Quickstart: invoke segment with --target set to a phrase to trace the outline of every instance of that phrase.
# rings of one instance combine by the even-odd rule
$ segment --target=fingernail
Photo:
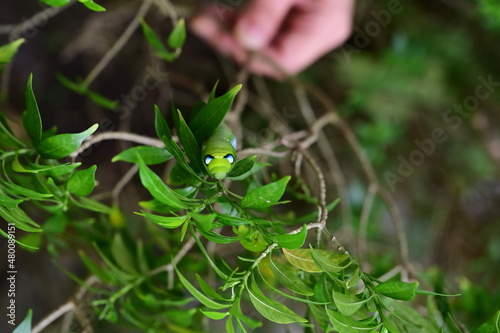
[[[235,34],[238,41],[241,45],[243,47],[250,50],[259,50],[263,48],[266,43],[265,36],[261,30],[256,26],[243,23],[237,25],[236,28]]]

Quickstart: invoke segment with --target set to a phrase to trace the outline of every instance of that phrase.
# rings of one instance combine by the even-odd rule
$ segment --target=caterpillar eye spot
[[[206,164],[208,167],[209,163],[215,158],[211,155],[206,155],[204,159],[205,166]]]
[[[223,157],[231,163],[229,164],[233,164],[235,161],[235,159],[233,155],[232,154],[228,154]]]

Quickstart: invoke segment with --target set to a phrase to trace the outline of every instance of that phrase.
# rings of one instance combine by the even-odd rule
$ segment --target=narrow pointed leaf
[[[192,165],[195,172],[202,172],[204,169],[201,159],[201,151],[197,142],[193,134],[188,126],[185,121],[180,111],[178,109],[177,112],[179,122],[178,129],[179,138],[182,144],[185,153]]]
[[[167,42],[170,47],[174,49],[181,48],[185,42],[186,36],[185,20],[182,18],[177,21],[177,22],[174,28],[170,34],[169,35]]]
[[[42,156],[49,159],[59,159],[68,156],[79,148],[84,139],[86,138],[96,131],[98,127],[98,124],[95,124],[86,130],[80,133],[70,134],[61,134],[52,136],[45,139],[37,146],[37,149]]]
[[[376,326],[367,325],[354,319],[351,317],[342,315],[341,313],[334,311],[330,309],[326,309],[329,318],[331,322],[339,333],[358,333],[373,332],[378,329],[380,325]]]
[[[17,52],[20,46],[25,42],[25,38],[22,38],[15,40],[5,45],[0,46],[0,69],[1,69],[3,65],[10,62]]]
[[[389,281],[376,286],[374,290],[378,293],[391,298],[395,299],[408,301],[414,298],[419,284],[417,281],[410,283],[399,281]]]
[[[251,170],[255,164],[255,162],[257,155],[253,155],[237,161],[234,167],[230,172],[227,177],[238,177],[243,175]]]
[[[141,212],[143,213],[139,214],[144,216],[152,222],[156,224],[165,228],[172,229],[174,229],[180,226],[184,223],[189,219],[189,216],[161,216],[144,212]]]
[[[245,208],[261,210],[269,207],[275,204],[279,201],[283,194],[285,190],[287,184],[291,177],[289,176],[285,176],[279,180],[255,189],[246,194],[244,198],[241,201],[241,206]]]
[[[303,246],[304,245],[307,234],[307,230],[306,226],[304,226],[301,231],[295,234],[288,234],[278,235],[271,237],[271,240],[276,243],[281,247],[288,249],[297,249]]]
[[[312,257],[310,249],[288,249],[282,248],[283,252],[288,262],[297,268],[304,271],[309,272],[315,273],[319,272],[323,272],[324,270],[316,264]]]
[[[154,198],[163,203],[175,209],[184,209],[189,207],[185,204],[177,197],[177,194],[164,183],[159,176],[154,173],[144,162],[139,156],[139,173],[141,181],[143,185],[151,194]]]
[[[136,146],[123,151],[117,155],[112,158],[112,162],[121,161],[132,163],[138,163],[137,154],[141,157],[146,165],[152,165],[164,163],[173,157],[165,148],[154,147],[150,146]]]
[[[23,124],[26,130],[32,141],[33,145],[37,146],[40,142],[42,137],[42,123],[38,107],[35,96],[33,91],[32,84],[33,75],[30,73],[27,84],[25,96],[26,110],[23,116]]]
[[[190,127],[199,145],[201,145],[215,130],[221,123],[230,108],[234,98],[242,86],[241,85],[237,85],[225,94],[212,100],[208,103],[200,110],[196,114],[192,119],[190,123]]]
[[[221,312],[207,311],[199,310],[207,317],[213,320],[221,320],[228,316],[229,314],[229,312]]]
[[[254,283],[251,287],[247,289],[251,302],[255,308],[262,316],[271,321],[280,324],[288,324],[298,322],[307,322],[307,320],[298,315],[287,307],[281,303],[265,296],[257,287]]]
[[[90,167],[90,168],[74,172],[68,180],[67,185],[67,189],[69,192],[78,196],[88,196],[93,190],[95,186],[95,173],[97,168],[96,164]]]
[[[61,7],[69,3],[72,0],[39,0],[42,2],[50,6],[57,7]]]
[[[314,295],[314,292],[297,276],[296,271],[290,267],[277,261],[271,259],[270,260],[270,266],[273,273],[276,279],[285,287],[291,291],[301,295],[310,296]]]
[[[226,299],[217,293],[208,283],[204,281],[200,275],[196,273],[195,275],[199,285],[202,291],[208,296],[216,300],[223,301],[231,301],[227,299]]]
[[[311,246],[311,254],[314,261],[322,268],[326,271],[332,273],[340,272],[349,266],[353,262],[349,258],[349,253],[341,253],[319,249],[313,249]]]
[[[219,310],[224,309],[230,307],[230,304],[223,304],[215,301],[209,298],[194,287],[180,272],[176,267],[175,270],[176,271],[179,278],[179,280],[186,289],[190,292],[192,296],[205,306],[211,309]]]
[[[23,320],[12,332],[13,333],[31,333],[31,327],[32,315],[32,311],[33,310],[29,309],[27,314],[25,318]]]
[[[333,299],[340,313],[346,316],[350,316],[354,314],[366,303],[372,299],[370,297],[366,299],[359,300],[352,296],[346,295],[337,291],[333,291]]]
[[[111,244],[110,250],[116,263],[122,268],[126,271],[132,274],[138,274],[138,270],[136,266],[136,259],[134,255],[130,250],[129,246],[125,242],[123,238],[120,233],[116,233],[113,238]]]
[[[5,181],[0,180],[0,184],[4,185],[7,191],[10,193],[30,199],[35,200],[45,200],[48,198],[53,197],[53,194],[45,193],[40,193],[27,188],[25,188],[16,184]]]
[[[80,258],[90,273],[94,275],[104,283],[114,285],[116,282],[116,280],[112,274],[107,270],[103,268],[102,268],[95,262],[87,256],[82,250],[78,251]]]

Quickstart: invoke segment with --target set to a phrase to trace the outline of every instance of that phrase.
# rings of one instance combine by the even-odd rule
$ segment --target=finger
[[[269,45],[278,32],[283,21],[291,9],[295,4],[297,0],[282,0],[278,1],[260,0],[253,0],[250,4],[248,8],[244,11],[236,23],[234,31],[236,38],[242,47],[251,50],[260,50]]]
[[[302,8],[289,18],[289,26],[285,27],[286,31],[282,31],[278,40],[267,48],[261,52],[279,65],[289,74],[295,74],[309,65],[320,57],[334,48],[342,44],[350,35],[352,28],[353,0],[323,0],[314,2],[311,6]],[[255,63],[256,70],[262,71],[268,65]]]
[[[239,62],[246,60],[246,53],[239,44],[231,33],[225,30],[218,19],[211,15],[200,15],[193,18],[190,22],[190,27],[194,33],[209,43],[213,47],[222,53],[234,57]]]

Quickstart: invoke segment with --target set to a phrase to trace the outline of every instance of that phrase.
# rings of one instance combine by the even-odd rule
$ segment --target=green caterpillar
[[[202,160],[210,176],[211,176],[219,180],[223,180],[232,169],[236,161],[236,139],[231,130],[224,125],[220,125],[208,139],[207,139],[202,146]]]

